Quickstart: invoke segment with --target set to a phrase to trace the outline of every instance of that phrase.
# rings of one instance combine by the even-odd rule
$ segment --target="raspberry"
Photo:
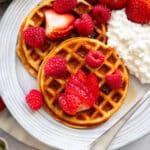
[[[77,3],[77,0],[55,0],[53,7],[56,12],[59,13],[68,13],[69,12],[76,7]]]
[[[106,75],[105,79],[107,84],[113,89],[118,90],[116,89],[122,88],[123,82],[122,76],[119,70],[116,70],[113,74],[109,75]]]
[[[102,66],[102,64],[104,61],[104,56],[101,52],[92,50],[92,51],[89,52],[86,56],[86,61],[88,65],[94,68],[99,67],[101,64]]]
[[[26,96],[25,98],[28,105],[31,109],[32,110],[37,110],[41,108],[43,104],[43,98],[41,92],[35,89],[32,89]]]
[[[1,97],[0,98],[0,111],[3,111],[5,108],[6,107]]]
[[[49,59],[46,64],[44,68],[44,70],[46,74],[46,75],[50,76],[54,78],[60,78],[65,76],[67,71],[67,67],[66,64],[67,64],[65,59],[61,56],[57,55],[58,56],[55,56]]]
[[[80,18],[76,19],[75,23],[74,23],[76,30],[82,35],[86,35],[84,36],[91,34],[92,33],[94,29],[94,25],[91,17],[89,17],[91,16],[87,14],[83,14]]]
[[[94,6],[92,10],[92,14],[94,18],[99,24],[103,24],[107,23],[111,16],[111,14],[110,9],[106,7],[99,4],[95,6]]]
[[[45,39],[45,29],[41,27],[29,27],[23,31],[23,38],[28,45],[34,48],[40,48],[44,45]]]

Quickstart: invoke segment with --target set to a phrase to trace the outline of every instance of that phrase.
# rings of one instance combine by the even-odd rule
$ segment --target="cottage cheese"
[[[131,74],[135,75],[141,82],[142,83],[150,83],[150,24],[143,25],[134,23],[128,20],[125,13],[124,9],[117,11],[113,11],[112,14],[111,18],[108,24],[108,30],[107,34],[109,38],[108,39],[108,45],[115,47],[119,54],[124,60],[125,63]]]

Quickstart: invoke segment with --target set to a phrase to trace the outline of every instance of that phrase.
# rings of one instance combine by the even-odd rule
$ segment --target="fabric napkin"
[[[27,133],[16,121],[11,115],[7,109],[5,110],[1,112],[0,113],[0,128],[1,128],[11,135],[18,139],[18,140],[23,142],[24,143],[41,150],[55,150],[42,143],[37,140]],[[8,143],[8,145],[12,145],[14,143]],[[26,149],[21,149],[24,150]],[[11,146],[10,149],[11,150]],[[16,149],[17,150],[17,146]]]

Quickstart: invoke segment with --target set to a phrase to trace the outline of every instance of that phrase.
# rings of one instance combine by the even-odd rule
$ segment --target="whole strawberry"
[[[0,111],[3,111],[5,108],[6,107],[1,97],[0,98]]]
[[[25,98],[28,105],[31,109],[32,110],[37,110],[41,108],[43,104],[43,98],[41,92],[35,89],[32,89],[26,96]]]
[[[113,74],[107,75],[106,75],[105,79],[107,84],[113,89],[116,90],[120,88],[122,88],[123,84],[123,81],[122,76],[119,70],[115,70]]]
[[[121,9],[125,7],[127,2],[127,0],[99,0],[99,3],[105,5],[111,9]]]
[[[128,19],[136,23],[145,24],[150,22],[150,0],[128,0],[127,5],[125,9],[126,14]]]
[[[102,5],[98,4],[99,5],[94,6],[92,10],[92,14],[94,18],[99,24],[103,24],[107,23],[111,16],[111,12],[110,9]]]
[[[74,24],[76,30],[77,30],[80,35],[85,36],[86,36],[92,33],[94,29],[94,26],[93,21],[90,15],[88,14],[83,14],[80,18],[76,19],[75,23]]]
[[[77,3],[77,0],[55,0],[53,7],[54,9],[57,13],[62,13],[60,14],[64,13],[68,13],[69,12],[76,7]]]
[[[34,48],[40,48],[44,45],[45,39],[45,29],[41,27],[29,27],[23,31],[23,38],[28,45]]]
[[[61,56],[57,55],[58,56],[55,56],[49,59],[46,64],[44,68],[45,74],[54,78],[60,78],[65,76],[67,71],[67,67],[66,64],[67,64],[65,59]]]

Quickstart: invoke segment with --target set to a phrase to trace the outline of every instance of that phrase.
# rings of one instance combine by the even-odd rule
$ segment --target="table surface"
[[[144,137],[143,137],[137,141],[134,142],[119,149],[120,150],[145,150],[150,149],[147,147],[150,147],[150,134],[148,135]],[[6,2],[8,3],[0,4],[0,18],[1,18],[3,13],[7,6],[8,6],[9,2]],[[8,117],[12,119],[13,119],[11,115],[9,114],[10,115],[6,117]]]

